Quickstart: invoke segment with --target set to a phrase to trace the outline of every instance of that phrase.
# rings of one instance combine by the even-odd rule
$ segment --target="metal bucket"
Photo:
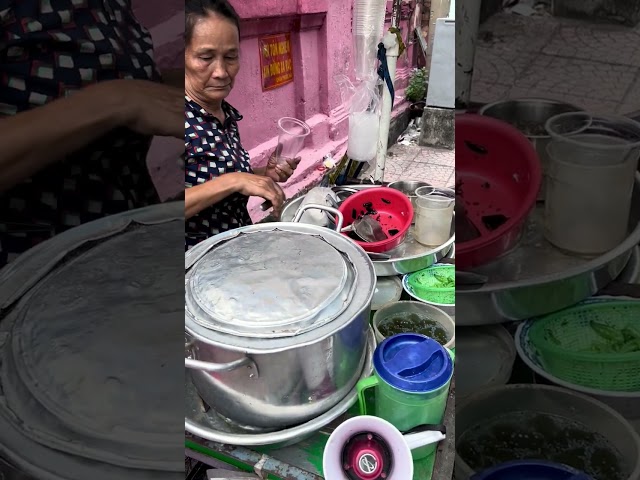
[[[590,397],[561,388],[541,385],[522,384],[490,388],[471,395],[456,406],[456,447],[457,451],[466,433],[481,424],[511,413],[528,412],[561,417],[582,425],[604,436],[612,446],[616,448],[628,464],[629,471],[627,476],[622,477],[618,480],[634,480],[640,477],[640,438],[629,422],[618,413],[606,405]],[[457,452],[455,464],[455,479],[460,480],[470,480],[475,473],[468,463]]]

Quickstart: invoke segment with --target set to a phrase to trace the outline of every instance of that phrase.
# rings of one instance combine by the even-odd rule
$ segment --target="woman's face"
[[[228,96],[234,85],[235,78],[239,70],[239,53],[240,43],[238,30],[233,22],[217,14],[209,14],[208,16],[200,19],[195,23],[190,44],[186,45],[185,56],[185,88],[188,94],[205,103],[211,103],[218,104]]]

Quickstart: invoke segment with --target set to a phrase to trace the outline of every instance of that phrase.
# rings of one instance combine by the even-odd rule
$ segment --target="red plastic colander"
[[[338,207],[344,218],[344,227],[351,225],[357,218],[369,214],[381,224],[383,231],[389,236],[386,240],[375,242],[365,242],[358,240],[348,233],[342,233],[349,237],[366,251],[376,253],[383,253],[399,246],[404,240],[412,223],[413,215],[413,209],[410,199],[398,190],[386,187],[377,187],[363,190],[350,196]]]
[[[482,265],[506,253],[517,244],[528,216],[535,204],[542,178],[539,158],[534,147],[526,137],[511,125],[489,117],[472,114],[461,114],[456,116],[455,125],[456,135],[456,254],[458,267],[464,269]]]

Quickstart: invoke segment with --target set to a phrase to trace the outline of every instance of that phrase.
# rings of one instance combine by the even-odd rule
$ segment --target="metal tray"
[[[282,448],[302,441],[326,426],[347,412],[357,401],[357,392],[355,388],[339,403],[326,413],[303,424],[283,430],[265,433],[253,433],[233,426],[227,422],[211,408],[205,412],[203,403],[188,373],[185,377],[186,396],[185,401],[186,405],[185,430],[197,437],[219,443],[246,447],[259,446],[269,446],[273,448]],[[376,347],[375,336],[370,328],[368,339],[368,352],[360,379],[369,377],[373,371],[373,354]]]
[[[446,257],[452,250],[455,240],[455,222],[452,221],[451,236],[447,242],[436,248],[427,247],[419,243],[413,238],[413,225],[404,242],[396,248],[387,252],[392,258],[388,260],[373,260],[376,276],[381,277],[402,275],[415,272],[429,267]],[[283,210],[281,221],[288,222],[292,220],[299,206],[304,201],[304,195],[287,203]],[[334,187],[335,192],[347,192],[351,190],[360,190],[375,187],[379,185],[352,185],[348,186]]]
[[[617,278],[623,272],[631,257],[633,249],[640,243],[640,172],[636,177],[629,226],[629,235],[619,246],[604,255],[594,258],[588,258],[566,254],[552,246],[543,236],[542,225],[544,206],[540,203],[530,217],[518,246],[506,255],[473,271],[489,278],[489,283],[479,287],[458,287],[456,291],[457,321],[458,326],[473,326],[494,324],[525,319],[554,312],[576,304],[593,295]]]

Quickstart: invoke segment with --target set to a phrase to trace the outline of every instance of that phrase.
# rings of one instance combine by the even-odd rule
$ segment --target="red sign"
[[[291,48],[291,33],[270,35],[259,38],[260,57],[262,78],[263,91],[271,90],[282,86],[292,82],[294,78]]]

